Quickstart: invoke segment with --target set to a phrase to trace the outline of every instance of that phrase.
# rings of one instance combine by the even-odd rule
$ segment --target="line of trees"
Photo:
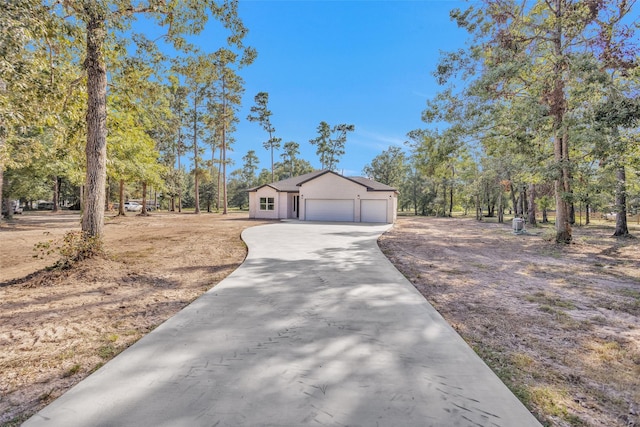
[[[54,183],[54,209],[58,208],[59,190],[62,182],[82,188],[76,197],[83,209],[82,230],[87,237],[99,242],[103,229],[105,208],[109,203],[113,181],[119,188],[119,212],[123,213],[125,184],[135,182],[141,186],[144,201],[149,186],[166,189],[180,210],[186,173],[179,160],[188,150],[192,153],[195,206],[198,211],[199,186],[206,168],[213,176],[215,169],[221,170],[217,192],[225,197],[226,153],[230,145],[244,84],[236,71],[253,62],[257,52],[242,43],[247,30],[237,14],[237,0],[174,2],[116,0],[86,1],[48,1],[0,2],[0,196],[0,200],[46,198],[47,182]],[[225,46],[212,53],[201,52],[188,38],[202,32],[212,19],[226,35]],[[144,34],[134,32],[132,24],[137,19],[155,23],[162,33],[152,40]],[[203,143],[221,154],[208,163],[202,159]],[[165,51],[176,52],[169,57]]]
[[[187,207],[226,210],[228,205],[247,207],[246,188],[313,171],[310,163],[300,157],[300,145],[294,141],[282,142],[273,124],[268,92],[259,92],[247,120],[257,122],[268,135],[262,146],[271,154],[271,168],[259,171],[256,150],[247,152],[240,168],[227,174],[244,83],[239,72],[254,61],[257,52],[242,43],[247,31],[237,13],[237,1],[154,2],[118,0],[88,2],[27,0],[0,3],[0,159],[0,200],[48,198],[53,188],[53,208],[58,209],[61,195],[83,209],[82,229],[89,237],[101,236],[105,207],[117,198],[122,215],[128,187],[134,184],[144,199],[161,190],[173,211]],[[615,235],[628,235],[627,208],[640,206],[638,126],[640,119],[638,48],[631,13],[632,2],[621,0],[579,2],[568,0],[484,0],[464,10],[454,9],[450,16],[471,35],[468,49],[443,53],[434,75],[443,90],[427,102],[422,118],[429,128],[410,131],[405,149],[393,146],[372,160],[363,173],[401,190],[400,207],[421,214],[449,215],[458,207],[477,216],[496,215],[502,222],[506,208],[534,223],[538,212],[556,211],[556,241],[570,243],[577,210],[588,214],[594,209],[617,212]],[[309,140],[323,169],[336,169],[345,149],[348,134],[356,129],[350,124],[331,125],[323,121],[317,126],[317,136]],[[228,37],[216,51],[203,52],[189,42],[190,36],[200,33],[212,19]],[[162,34],[154,37],[133,32],[132,23],[138,17],[156,23]],[[182,161],[188,156],[191,170]],[[211,157],[203,158],[208,147]]]
[[[434,74],[444,89],[428,103],[422,120],[433,125],[446,124],[444,131],[416,131],[409,134],[414,155],[416,180],[427,178],[439,182],[439,190],[433,190],[430,195],[445,200],[444,193],[449,189],[449,213],[453,204],[453,191],[457,184],[478,209],[485,203],[490,214],[503,215],[505,189],[510,194],[512,207],[520,216],[528,212],[530,221],[535,221],[537,206],[544,211],[552,206],[556,214],[556,242],[571,243],[576,206],[583,206],[586,211],[610,202],[617,215],[615,236],[629,235],[626,221],[629,194],[637,194],[637,175],[640,158],[637,128],[640,120],[638,44],[635,35],[637,24],[630,15],[634,3],[621,0],[582,2],[567,0],[483,0],[463,10],[454,9],[450,16],[471,36],[469,49],[444,53]],[[604,191],[613,191],[615,201],[602,201]],[[427,188],[438,188],[435,183]]]

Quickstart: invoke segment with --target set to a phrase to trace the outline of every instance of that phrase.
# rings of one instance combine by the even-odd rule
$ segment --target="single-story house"
[[[248,189],[249,197],[249,218],[266,219],[295,219],[313,221],[393,223],[396,219],[397,213],[398,193],[396,189],[384,184],[362,177],[346,177],[329,170],[323,170]]]

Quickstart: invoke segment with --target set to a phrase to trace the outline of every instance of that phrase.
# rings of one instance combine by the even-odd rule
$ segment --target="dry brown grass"
[[[521,399],[545,424],[557,426],[640,426],[640,247],[638,239],[614,239],[612,227],[575,228],[575,244],[561,247],[542,238],[553,232],[545,228],[532,228],[527,235],[513,235],[508,225],[457,218],[452,219],[404,217],[399,219],[397,225],[380,239],[380,246],[390,259]]]
[[[54,264],[55,258],[40,260],[32,258],[35,243],[49,239],[58,240],[65,232],[78,227],[79,215],[65,213],[58,215],[46,214],[30,215],[26,214],[0,229],[0,259],[2,263],[0,282],[0,371],[2,375],[0,386],[0,424],[17,424],[58,396],[216,284],[238,266],[246,255],[246,247],[239,237],[242,229],[265,222],[249,220],[245,214],[224,216],[213,214],[155,214],[150,217],[131,216],[108,219],[105,233],[106,257],[86,260],[67,270],[44,271],[44,266]]]

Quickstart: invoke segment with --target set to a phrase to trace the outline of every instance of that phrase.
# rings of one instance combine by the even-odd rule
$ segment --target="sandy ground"
[[[640,426],[640,247],[638,239],[617,239],[609,237],[613,232],[612,226],[596,228],[574,228],[575,244],[558,246],[544,239],[553,235],[552,228],[533,228],[523,235],[513,235],[510,226],[467,219],[424,218],[400,218],[395,228],[381,238],[379,244],[388,257],[491,367],[541,421],[553,426]]]
[[[379,239],[382,250],[544,423],[555,426],[640,426],[640,256],[638,240],[610,238],[611,228],[576,228],[576,244],[559,247],[544,239],[553,232],[544,228],[531,229],[526,235],[512,235],[509,226],[458,218],[452,219],[401,217],[394,228]],[[105,234],[107,257],[83,262],[68,271],[44,271],[56,258],[34,259],[34,244],[50,240],[59,241],[66,231],[80,228],[77,214],[25,214],[0,229],[0,424],[17,425],[229,274],[243,260],[247,250],[239,237],[242,228],[263,223],[248,220],[246,214],[155,214],[150,217],[127,216],[108,220]]]
[[[66,212],[59,214],[26,213],[0,228],[0,370],[0,423],[18,424],[26,417],[44,406],[213,286],[235,269],[246,257],[246,248],[240,237],[241,229],[265,222],[249,220],[246,214],[232,214],[225,216],[214,214],[178,214],[156,213],[149,217],[126,216],[106,220],[105,236],[107,257],[89,260],[68,271],[43,271],[57,260],[57,255],[35,260],[34,245],[39,242],[60,241],[65,232],[79,229],[79,215]]]

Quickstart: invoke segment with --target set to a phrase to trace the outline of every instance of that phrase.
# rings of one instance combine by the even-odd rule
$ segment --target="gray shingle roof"
[[[300,185],[326,173],[333,173],[341,177],[354,182],[367,188],[367,191],[397,191],[396,189],[387,185],[362,177],[346,177],[329,170],[320,170],[309,173],[268,184],[264,184],[260,186],[255,187],[245,190],[249,192],[256,191],[260,188],[267,186],[271,187],[280,192],[298,192]]]

